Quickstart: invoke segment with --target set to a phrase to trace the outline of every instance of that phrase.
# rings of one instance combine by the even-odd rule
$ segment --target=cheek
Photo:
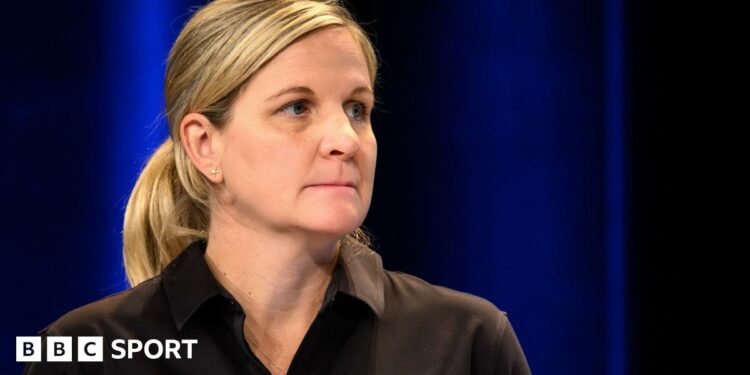
[[[273,137],[245,136],[238,136],[232,140],[231,147],[227,148],[225,158],[229,165],[227,173],[227,185],[240,195],[253,196],[261,200],[276,199],[286,195],[278,193],[301,188],[302,180],[304,176],[304,162],[299,154],[303,151],[300,146],[291,143],[287,140],[281,140]]]
[[[376,164],[377,156],[377,144],[376,140],[374,136],[364,138],[361,142],[361,151],[362,155],[360,169],[364,175],[361,177],[371,180],[373,179]]]
[[[361,156],[359,165],[362,181],[362,185],[360,188],[360,196],[362,200],[362,206],[365,211],[368,211],[370,206],[374,189],[375,170],[376,166],[377,152],[377,145],[373,136],[372,138],[365,141],[363,140],[361,144]]]

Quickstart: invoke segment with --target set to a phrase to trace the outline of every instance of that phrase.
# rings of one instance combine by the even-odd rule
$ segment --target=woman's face
[[[219,206],[235,219],[253,226],[259,225],[277,232],[300,232],[337,238],[354,231],[365,219],[372,197],[377,148],[369,113],[375,101],[364,53],[346,28],[334,27],[314,31],[287,47],[255,74],[233,105],[231,119],[212,141],[216,147],[224,183],[218,195]]]

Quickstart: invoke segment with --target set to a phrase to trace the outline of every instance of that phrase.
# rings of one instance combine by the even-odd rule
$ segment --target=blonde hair
[[[346,26],[363,51],[374,88],[378,65],[376,53],[367,35],[338,0],[217,0],[208,4],[194,14],[181,31],[170,52],[167,64],[165,83],[166,115],[170,132],[169,137],[153,154],[138,178],[126,207],[123,231],[123,257],[128,280],[134,286],[156,275],[192,241],[206,239],[210,223],[208,203],[210,182],[191,162],[180,142],[179,125],[184,116],[192,112],[202,113],[217,127],[222,127],[231,117],[230,106],[251,76],[283,49],[305,34],[327,26]],[[370,237],[361,226],[338,242],[340,247],[354,241],[370,246]]]

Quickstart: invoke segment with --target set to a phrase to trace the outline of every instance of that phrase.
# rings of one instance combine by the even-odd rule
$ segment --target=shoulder
[[[402,272],[385,270],[385,283],[386,305],[399,309],[399,315],[429,316],[434,319],[462,322],[471,325],[478,325],[491,330],[501,330],[507,322],[507,313],[485,298],[461,291],[430,283],[416,276]]]
[[[386,318],[381,327],[391,330],[396,337],[407,342],[428,342],[432,351],[441,347],[454,355],[463,349],[463,354],[471,363],[472,373],[493,374],[530,374],[527,361],[508,317],[507,313],[485,298],[464,292],[433,284],[413,275],[400,272],[385,271],[385,280]],[[447,343],[444,348],[438,343]]]
[[[111,331],[146,323],[145,320],[163,317],[169,314],[167,302],[162,289],[161,276],[157,276],[143,282],[135,287],[111,295],[71,310],[50,324],[40,332],[52,335],[103,335]]]

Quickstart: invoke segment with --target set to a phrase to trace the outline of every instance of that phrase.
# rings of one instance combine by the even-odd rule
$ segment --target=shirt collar
[[[340,290],[341,292],[361,300],[369,305],[378,318],[382,316],[384,309],[384,271],[380,255],[368,247],[358,242],[345,246],[341,246],[338,261],[342,271],[342,284]]]
[[[162,273],[163,284],[176,326],[180,330],[197,310],[210,299],[217,295],[222,295],[229,299],[233,299],[212,274],[203,256],[207,245],[206,240],[197,240],[191,244],[171,262],[167,266]],[[338,291],[364,301],[379,318],[382,314],[384,309],[384,292],[382,259],[379,254],[358,242],[345,246],[341,246],[331,285],[327,289],[324,305],[328,303]]]

